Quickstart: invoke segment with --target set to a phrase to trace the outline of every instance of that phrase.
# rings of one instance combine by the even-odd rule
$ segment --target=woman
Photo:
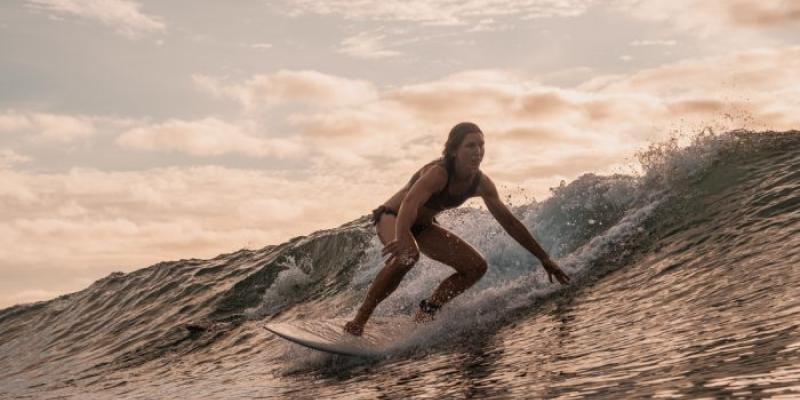
[[[483,276],[487,268],[487,263],[476,249],[448,230],[438,225],[435,216],[443,210],[457,207],[471,197],[481,196],[491,214],[512,237],[540,260],[551,281],[553,276],[562,284],[568,284],[569,278],[547,254],[524,226],[509,210],[500,199],[495,186],[490,178],[478,170],[484,154],[484,141],[483,134],[478,125],[463,121],[451,129],[442,157],[423,166],[411,179],[408,184],[373,212],[373,220],[379,237],[384,246],[382,255],[392,254],[375,279],[355,317],[345,325],[344,331],[353,335],[360,336],[366,323],[377,305],[396,289],[404,276],[418,260],[420,253],[454,268],[456,272],[441,283],[429,299],[422,300],[414,321],[420,322],[432,319],[434,315],[444,304],[470,287]]]

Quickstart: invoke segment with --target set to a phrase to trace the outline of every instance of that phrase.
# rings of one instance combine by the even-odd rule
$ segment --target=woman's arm
[[[525,226],[514,216],[508,208],[501,200],[497,191],[496,187],[489,177],[484,174],[481,180],[478,192],[482,197],[489,211],[509,235],[539,259],[547,272],[551,282],[553,274],[560,283],[565,284],[569,282],[569,278],[548,255],[546,251],[542,248]]]
[[[418,210],[421,205],[429,199],[432,194],[443,188],[447,181],[447,176],[445,170],[439,166],[434,166],[423,173],[422,175],[411,187],[401,203],[397,217],[395,237],[398,238],[402,235],[410,235],[410,228],[416,220]]]
[[[383,256],[391,253],[393,257],[397,257],[405,263],[412,264],[419,258],[418,249],[410,231],[411,227],[416,220],[419,207],[434,193],[444,187],[447,181],[447,175],[443,168],[437,166],[429,169],[412,185],[401,203],[395,225],[395,239],[385,245],[382,251]]]

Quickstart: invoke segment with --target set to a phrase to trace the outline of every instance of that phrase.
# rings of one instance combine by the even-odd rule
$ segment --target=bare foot
[[[351,321],[345,324],[344,328],[344,332],[354,336],[360,336],[363,334],[364,326],[365,325],[361,324]]]

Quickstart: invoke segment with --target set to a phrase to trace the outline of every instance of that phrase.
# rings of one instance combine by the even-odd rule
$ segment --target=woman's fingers
[[[569,283],[569,276],[564,273],[563,271],[559,270],[558,270],[556,274],[556,277],[560,284],[565,285],[568,283]]]
[[[397,240],[395,239],[384,246],[382,250],[382,256],[386,256],[386,255],[391,253],[395,253],[397,245]]]
[[[570,280],[569,276],[554,262],[551,260],[545,260],[542,264],[548,274],[548,278],[551,283],[553,282],[553,276],[554,274],[557,281],[561,284],[566,285]]]
[[[553,276],[555,275],[556,280],[563,285],[569,284],[570,280],[569,276],[562,270],[556,266],[549,265],[545,267],[546,274],[547,272],[549,282],[553,284]]]

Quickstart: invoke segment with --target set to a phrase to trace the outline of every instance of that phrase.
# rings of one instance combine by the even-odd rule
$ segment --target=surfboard
[[[370,321],[363,336],[357,337],[342,332],[343,323],[334,321],[309,321],[299,320],[264,324],[265,329],[281,338],[308,348],[320,351],[339,355],[370,358],[384,356],[401,337],[412,329],[414,324],[408,318],[377,321]]]

